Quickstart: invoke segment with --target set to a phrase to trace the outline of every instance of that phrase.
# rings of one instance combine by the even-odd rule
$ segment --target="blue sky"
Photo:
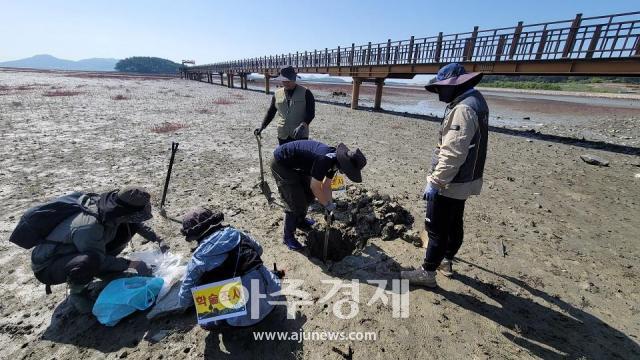
[[[122,58],[132,56],[157,56],[173,60],[194,59],[200,64],[224,60],[350,45],[384,41],[436,35],[440,31],[450,33],[471,31],[476,24],[482,29],[513,26],[520,20],[529,23],[569,19],[581,11],[585,17],[640,10],[640,0],[607,1],[603,0],[471,1],[401,1],[298,0],[258,1],[180,1],[150,0],[70,1],[0,0],[0,61],[12,60],[44,53],[71,60],[95,57]]]

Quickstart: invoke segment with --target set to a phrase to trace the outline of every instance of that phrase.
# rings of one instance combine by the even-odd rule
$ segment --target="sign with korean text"
[[[242,316],[247,314],[246,303],[247,301],[240,276],[233,278],[192,288],[192,294],[196,309],[198,324],[202,325],[213,321]]]

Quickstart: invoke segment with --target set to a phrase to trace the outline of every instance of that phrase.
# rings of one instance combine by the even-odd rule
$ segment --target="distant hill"
[[[115,66],[119,59],[103,58],[93,58],[76,61],[60,59],[53,56],[44,54],[18,60],[4,62],[0,62],[0,67],[32,68],[39,69],[64,70],[93,71],[115,71]]]
[[[117,71],[124,72],[129,72],[147,74],[168,74],[173,75],[177,73],[178,69],[182,67],[182,65],[169,60],[155,57],[131,57],[118,61],[115,67]]]

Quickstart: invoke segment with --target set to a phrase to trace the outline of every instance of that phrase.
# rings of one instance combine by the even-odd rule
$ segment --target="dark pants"
[[[41,283],[48,285],[55,285],[67,282],[80,285],[89,283],[99,274],[100,266],[100,257],[94,253],[75,253],[62,256],[53,261],[48,267],[36,273],[35,276]]]
[[[55,285],[67,282],[74,284],[81,285],[89,283],[96,277],[108,277],[113,276],[114,272],[101,272],[101,263],[99,254],[88,252],[86,253],[73,253],[60,256],[57,258],[47,267],[34,274],[37,279],[42,283],[48,285]],[[112,256],[116,256],[122,252],[135,233],[137,224],[120,224],[117,230],[114,239],[106,245],[106,254]]]
[[[314,196],[310,188],[310,177],[295,170],[280,164],[277,160],[273,159],[271,163],[271,168],[272,174],[275,180],[281,197],[285,205],[284,234],[285,238],[290,238],[294,236],[296,226],[299,222],[303,221],[307,213],[309,205],[313,201]]]
[[[425,258],[423,265],[423,269],[429,271],[435,271],[445,257],[451,261],[456,254],[462,244],[463,238],[463,221],[465,202],[467,200],[460,200],[439,195],[432,201],[428,202],[425,221],[425,227],[428,233],[429,240]]]
[[[302,140],[306,140],[310,139],[307,137],[305,138],[295,139],[291,137],[286,138],[288,139],[282,139],[278,138],[279,145],[282,145],[293,141]]]

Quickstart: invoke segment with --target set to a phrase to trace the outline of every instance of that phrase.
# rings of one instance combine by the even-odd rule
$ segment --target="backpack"
[[[70,194],[60,197],[41,205],[31,208],[23,214],[11,235],[9,241],[25,249],[30,249],[46,241],[46,237],[63,221],[69,217],[82,212],[97,217],[97,214],[91,211],[81,204],[79,200],[82,195],[96,195],[78,192],[74,192]]]

